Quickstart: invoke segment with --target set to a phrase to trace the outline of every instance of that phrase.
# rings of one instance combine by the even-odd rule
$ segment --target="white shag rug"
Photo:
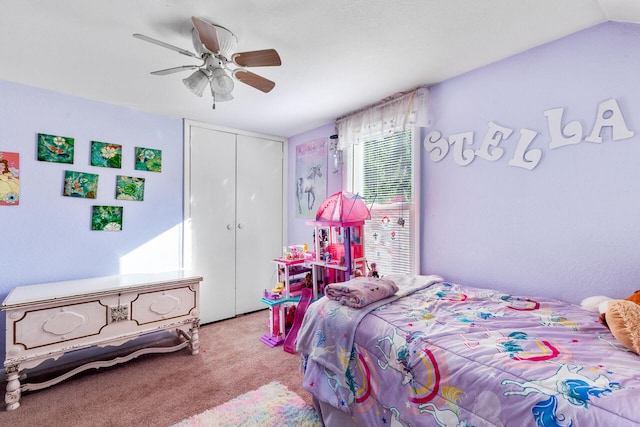
[[[299,396],[278,382],[272,382],[254,390],[243,394],[225,403],[179,422],[171,427],[231,427],[248,426],[297,427],[322,427],[322,423],[314,409],[310,406]]]

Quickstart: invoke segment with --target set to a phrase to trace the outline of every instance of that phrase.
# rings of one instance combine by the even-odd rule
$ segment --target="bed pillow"
[[[606,321],[612,333],[618,341],[626,347],[640,355],[640,305],[628,300],[613,300],[609,302],[606,314]]]

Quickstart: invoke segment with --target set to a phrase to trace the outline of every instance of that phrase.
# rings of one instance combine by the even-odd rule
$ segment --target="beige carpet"
[[[128,363],[100,370],[88,371],[50,388],[23,394],[20,409],[8,412],[0,409],[0,425],[13,426],[64,426],[68,427],[133,426],[169,426],[193,415],[200,413],[273,381],[279,382],[311,404],[311,396],[302,387],[302,375],[299,371],[299,357],[283,351],[282,346],[271,348],[259,340],[268,330],[268,311],[260,311],[232,319],[202,326],[200,330],[201,354],[193,356],[186,349],[175,353],[143,356]],[[3,381],[0,385],[3,391],[6,385]]]

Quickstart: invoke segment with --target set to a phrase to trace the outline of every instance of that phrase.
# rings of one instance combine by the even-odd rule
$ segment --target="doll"
[[[368,276],[370,277],[379,278],[379,275],[377,269],[377,264],[374,262],[370,264],[370,270]]]

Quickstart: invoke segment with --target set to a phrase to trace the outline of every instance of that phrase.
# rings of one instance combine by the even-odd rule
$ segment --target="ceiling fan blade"
[[[266,50],[261,50],[235,53],[232,57],[232,61],[239,66],[253,67],[262,66],[281,66],[281,60],[279,55],[275,49],[264,49]]]
[[[192,21],[194,26],[203,45],[211,52],[215,54],[219,52],[220,48],[218,39],[217,32],[214,26],[207,22],[199,19],[195,17],[192,17]]]
[[[142,34],[134,33],[133,37],[164,47],[170,49],[187,56],[198,58],[200,57],[193,53],[189,51],[175,46],[159,40],[150,37]]]
[[[271,91],[275,87],[275,83],[267,79],[249,71],[245,70],[235,70],[233,73],[234,77],[240,81],[261,91],[267,93]]]
[[[174,67],[166,69],[159,70],[151,72],[151,74],[156,75],[165,75],[174,73],[186,70],[194,70],[200,68],[199,66],[195,65],[184,65],[182,66]]]

